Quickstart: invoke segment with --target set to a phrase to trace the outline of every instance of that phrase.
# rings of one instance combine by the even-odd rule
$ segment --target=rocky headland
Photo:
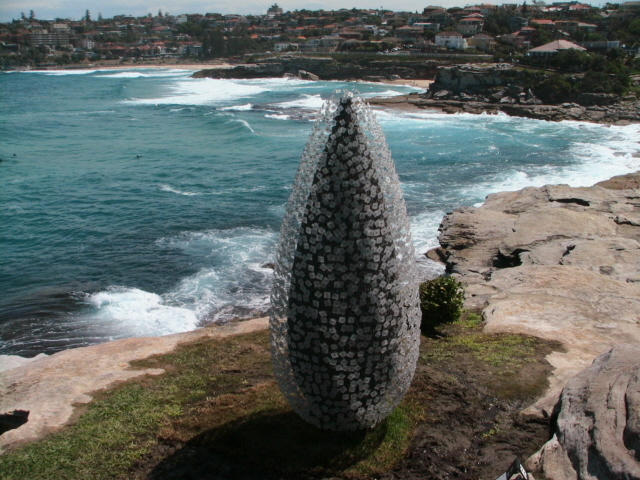
[[[546,356],[553,369],[546,393],[525,412],[553,419],[554,437],[529,462],[529,467],[552,479],[640,479],[640,443],[638,416],[640,360],[640,172],[610,179],[587,188],[572,188],[566,185],[552,185],[490,195],[479,208],[465,207],[447,215],[440,226],[440,248],[429,251],[428,256],[445,262],[447,271],[465,283],[468,307],[482,311],[485,331],[520,333],[560,342],[563,348]]]
[[[359,80],[376,81],[393,80],[402,78],[411,79],[433,78],[437,69],[438,62],[432,60],[412,59],[365,54],[366,55],[337,55],[324,57],[297,55],[283,55],[261,58],[254,63],[236,65],[231,68],[223,69],[215,68],[202,70],[194,73],[193,78],[221,78],[225,79],[236,78],[243,79],[292,76],[307,80]]]
[[[204,69],[193,73],[194,78],[246,79],[272,77],[292,77],[308,80],[390,81],[420,79],[434,79],[427,92],[389,97],[374,98],[368,101],[373,105],[394,108],[434,109],[448,113],[505,113],[509,115],[550,121],[571,120],[613,124],[626,124],[640,122],[640,100],[635,96],[621,96],[613,94],[585,92],[558,101],[558,96],[549,85],[554,83],[554,72],[526,68],[512,64],[478,63],[450,65],[452,59],[426,60],[422,58],[376,55],[343,55],[324,56],[284,55],[260,58],[257,62],[219,68]],[[633,81],[637,84],[640,79],[634,76]]]
[[[374,105],[401,108],[435,109],[450,113],[495,113],[502,112],[509,115],[550,121],[573,120],[615,124],[626,124],[640,122],[640,99],[634,96],[621,97],[613,94],[584,92],[571,99],[566,99],[560,102],[552,102],[547,91],[540,87],[549,82],[549,73],[542,71],[533,71],[509,64],[468,64],[438,67],[434,81],[430,86],[428,92],[385,98],[375,98],[369,101]]]

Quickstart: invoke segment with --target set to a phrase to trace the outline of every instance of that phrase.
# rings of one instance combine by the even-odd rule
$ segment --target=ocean
[[[289,79],[222,80],[190,78],[191,70],[159,69],[0,72],[0,354],[31,356],[125,337],[160,335],[190,330],[208,324],[267,312],[273,259],[280,223],[299,159],[323,100],[340,90],[355,90],[364,97],[397,95],[417,90],[413,87],[372,83],[318,82]],[[638,169],[639,126],[608,126],[576,122],[555,123],[497,115],[477,115],[377,110],[376,115],[387,137],[404,191],[421,272],[428,279],[442,270],[421,255],[437,243],[437,229],[443,215],[459,206],[480,204],[488,193],[553,183],[583,186]]]

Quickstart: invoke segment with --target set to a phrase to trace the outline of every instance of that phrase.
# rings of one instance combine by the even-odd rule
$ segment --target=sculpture
[[[406,209],[394,165],[382,132],[369,109],[362,101],[348,93],[339,99],[326,102],[304,151],[282,225],[280,241],[276,256],[270,325],[274,370],[281,389],[294,410],[305,420],[323,429],[336,430],[355,430],[372,427],[384,419],[399,403],[410,385],[418,358],[420,317],[414,255]]]

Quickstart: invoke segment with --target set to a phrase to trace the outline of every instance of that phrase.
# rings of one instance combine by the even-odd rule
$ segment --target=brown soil
[[[226,356],[225,374],[238,374],[242,381],[218,395],[209,397],[162,429],[158,444],[126,477],[132,479],[303,479],[309,478],[452,479],[494,479],[506,470],[515,457],[526,458],[550,437],[548,420],[523,416],[520,411],[544,390],[550,367],[544,358],[556,346],[532,338],[513,335],[484,335],[477,320],[451,325],[422,340],[421,358],[412,387],[402,407],[409,412],[415,427],[406,456],[389,470],[374,475],[351,467],[371,451],[371,443],[381,442],[386,433],[384,424],[369,434],[342,435],[318,431],[302,422],[286,405],[269,374],[270,363],[266,333],[252,334],[252,366],[237,364]],[[369,443],[359,456],[358,443]],[[256,404],[266,407],[248,414]]]
[[[381,478],[397,479],[494,479],[507,470],[515,458],[525,459],[536,451],[550,436],[549,419],[524,416],[521,411],[547,387],[546,377],[552,369],[543,357],[552,350],[552,345],[531,339],[509,335],[489,336],[479,335],[476,340],[492,339],[486,347],[499,349],[502,340],[522,339],[530,345],[520,358],[508,358],[500,364],[479,358],[473,346],[468,349],[464,344],[452,345],[448,341],[452,336],[439,339],[423,339],[422,347],[425,352],[436,350],[435,355],[423,355],[413,386],[413,394],[421,398],[428,410],[427,419],[416,428],[409,455],[391,472]],[[470,335],[459,332],[459,327],[449,327],[447,335]],[[443,341],[448,348],[444,356],[438,352]]]

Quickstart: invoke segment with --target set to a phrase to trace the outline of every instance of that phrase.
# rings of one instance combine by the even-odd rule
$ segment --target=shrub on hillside
[[[444,276],[425,282],[420,285],[420,302],[422,313],[422,320],[421,329],[425,332],[433,331],[434,327],[441,324],[453,322],[459,319],[463,309],[464,297],[464,290],[462,284],[453,277]]]

